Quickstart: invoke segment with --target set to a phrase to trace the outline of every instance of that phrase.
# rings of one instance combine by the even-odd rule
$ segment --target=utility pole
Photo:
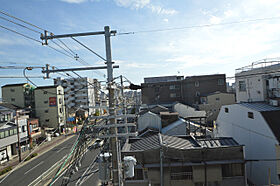
[[[112,63],[113,65],[111,54],[111,48],[110,37],[110,35],[111,37],[109,25],[104,27],[105,32],[105,36],[106,56],[107,72],[108,80],[107,78],[109,93],[109,115],[111,116],[115,116],[115,112],[114,105],[115,107],[114,100],[114,89],[112,88],[113,82],[113,72]],[[110,139],[110,144],[112,152],[112,163],[113,181],[113,185],[121,185],[120,182],[119,164],[118,159],[118,149],[119,151],[118,144],[118,140],[116,136],[111,138]],[[117,135],[117,128],[113,126],[110,130],[111,135]],[[116,119],[115,118],[111,118],[109,123],[111,124],[115,124],[116,123]]]
[[[106,66],[98,67],[90,67],[78,68],[49,70],[49,65],[47,65],[45,70],[42,71],[42,73],[46,73],[46,78],[49,78],[50,73],[70,71],[89,70],[103,69],[107,69],[107,80],[109,95],[109,108],[110,120],[109,124],[116,124],[114,102],[113,75],[113,68],[117,68],[120,66],[113,66],[112,58],[111,53],[111,47],[110,38],[112,34],[116,34],[116,31],[110,31],[110,30],[109,26],[105,26],[104,31],[94,32],[81,33],[71,34],[56,35],[50,34],[52,35],[47,35],[47,32],[41,35],[40,39],[44,40],[44,44],[46,45],[48,44],[47,40],[50,39],[60,38],[73,37],[83,36],[96,35],[105,35],[106,55]],[[117,136],[117,129],[116,127],[112,127],[111,129],[110,127],[110,132],[114,137],[110,137],[110,143],[112,154],[113,181],[113,185],[122,185],[121,180],[120,164],[118,160],[118,154],[119,152]]]
[[[20,138],[19,129],[18,114],[18,110],[16,110],[16,117],[17,131],[18,145],[18,150],[19,158],[19,162],[21,162],[22,161],[21,156],[21,151]]]

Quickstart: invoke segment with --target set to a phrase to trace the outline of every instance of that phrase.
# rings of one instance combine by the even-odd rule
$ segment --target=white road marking
[[[26,174],[37,167],[43,163],[45,162],[43,161],[40,162],[40,163],[35,166],[24,173],[24,176]]]
[[[64,147],[60,149],[55,153],[58,153],[64,149],[66,149],[66,147]]]

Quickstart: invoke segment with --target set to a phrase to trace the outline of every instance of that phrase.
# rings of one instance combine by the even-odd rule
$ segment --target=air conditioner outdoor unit
[[[269,102],[270,105],[275,106],[279,106],[279,104],[278,100],[276,100],[270,99]]]

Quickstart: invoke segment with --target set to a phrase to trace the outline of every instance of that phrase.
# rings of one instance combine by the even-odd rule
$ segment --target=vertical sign
[[[50,107],[57,106],[57,102],[56,97],[49,97],[49,105]]]

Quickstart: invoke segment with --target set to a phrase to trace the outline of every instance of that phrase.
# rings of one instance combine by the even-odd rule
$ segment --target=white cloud
[[[118,6],[124,7],[128,7],[134,9],[136,9],[143,8],[149,4],[150,4],[150,0],[114,0]]]
[[[162,20],[165,22],[169,22],[170,21],[166,18]]]
[[[175,13],[179,13],[175,10],[173,9],[166,9],[159,6],[151,5],[149,5],[148,8],[152,10],[151,11],[157,14],[172,15],[177,14]]]
[[[61,0],[61,1],[69,3],[73,3],[77,4],[82,3],[88,1],[86,0]]]
[[[211,16],[210,20],[209,20],[211,24],[217,24],[221,23],[222,19],[219,17],[215,16]]]

